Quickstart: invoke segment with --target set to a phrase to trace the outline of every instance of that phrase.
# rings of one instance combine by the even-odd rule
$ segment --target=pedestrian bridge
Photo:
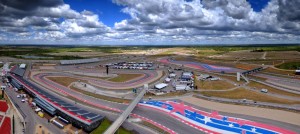
[[[142,89],[142,90],[138,95],[130,104],[126,109],[119,117],[118,119],[117,117],[117,121],[116,119],[111,126],[103,133],[106,134],[114,134],[117,130],[127,118],[133,110],[143,97],[146,92],[148,89],[148,85],[144,85],[144,89]]]

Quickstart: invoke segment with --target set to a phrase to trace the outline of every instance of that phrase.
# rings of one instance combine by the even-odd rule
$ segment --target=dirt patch
[[[144,74],[118,74],[118,76],[110,79],[106,79],[109,81],[116,82],[124,82],[137,78],[142,76]]]
[[[195,80],[195,85],[199,88],[197,89],[204,90],[224,90],[229,89],[234,87],[234,85],[225,81],[226,80],[219,80],[215,81],[207,80],[203,81],[199,80]]]
[[[268,52],[268,54],[266,56],[267,59],[276,59],[289,60],[300,59],[300,53],[297,51],[270,51],[272,52]]]
[[[299,101],[295,101],[279,98],[270,96],[260,93],[258,93],[253,91],[247,90],[243,88],[239,88],[231,91],[219,92],[202,92],[201,94],[205,95],[206,96],[210,96],[223,98],[234,99],[244,99],[256,101],[262,102],[266,102],[282,104],[300,104],[300,102]]]
[[[68,87],[71,83],[79,81],[86,83],[89,83],[87,81],[74,78],[68,77],[47,77],[48,79],[52,81],[60,84],[66,87]]]
[[[240,51],[232,51],[225,54],[222,55],[224,56],[214,57],[214,59],[232,60],[239,60],[237,59],[244,60],[249,60],[260,59],[264,53],[262,52],[252,52],[248,50],[244,50]]]
[[[250,70],[260,67],[260,66],[248,64],[236,63],[235,67],[241,69],[246,70]]]

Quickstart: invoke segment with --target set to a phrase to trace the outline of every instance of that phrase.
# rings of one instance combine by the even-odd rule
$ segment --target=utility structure
[[[241,76],[246,82],[249,82],[248,78],[246,76],[249,74],[255,73],[263,70],[265,68],[261,67],[257,67],[259,68],[256,68],[242,72],[243,73],[237,72],[237,81],[240,81]]]
[[[106,65],[106,72],[108,76],[109,70],[109,65]]]

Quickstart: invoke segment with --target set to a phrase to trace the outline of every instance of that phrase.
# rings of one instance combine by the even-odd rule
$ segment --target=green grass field
[[[109,120],[105,118],[103,122],[102,122],[100,126],[90,133],[93,134],[100,134],[104,133],[107,128],[111,125],[111,121],[109,121]],[[117,130],[116,134],[132,134],[132,132],[127,130],[122,127],[121,127]]]
[[[277,68],[290,70],[294,70],[298,68],[300,68],[300,62],[286,62],[288,63],[284,63],[276,66]]]

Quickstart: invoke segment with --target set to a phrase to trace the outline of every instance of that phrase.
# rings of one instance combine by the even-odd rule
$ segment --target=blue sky
[[[190,0],[63,0],[16,0],[7,2],[0,0],[0,44],[58,44],[101,45],[143,45],[194,44],[245,44],[300,43],[300,10],[300,0]]]
[[[270,0],[247,0],[250,4],[253,10],[257,12],[260,12],[263,8],[267,6],[267,5]]]
[[[100,18],[103,23],[111,27],[113,27],[114,23],[117,22],[121,21],[125,19],[129,19],[130,17],[129,15],[121,12],[122,6],[117,6],[119,5],[115,4],[110,0],[65,0],[64,2],[68,4],[75,10],[79,12],[83,11],[84,10],[88,10],[93,12],[99,15]]]

